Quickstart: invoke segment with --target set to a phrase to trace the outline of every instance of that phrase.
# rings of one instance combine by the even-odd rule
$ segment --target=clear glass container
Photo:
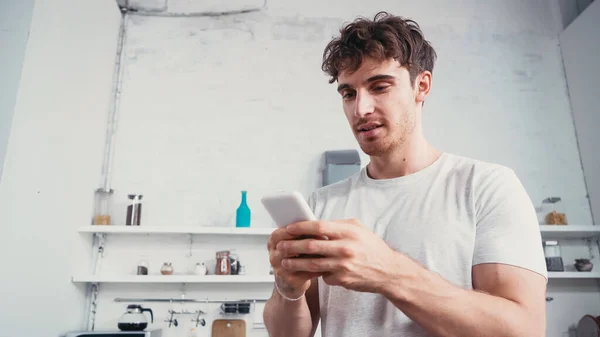
[[[230,251],[218,251],[216,254],[216,261],[215,274],[218,275],[231,275],[231,262],[229,258]]]
[[[549,197],[544,199],[542,203],[542,211],[543,223],[547,225],[567,225],[567,222],[564,204],[560,197]]]
[[[126,226],[140,226],[141,221],[142,209],[142,200],[143,196],[136,194],[129,194],[128,199],[130,200],[129,204],[127,208],[126,221]]]
[[[559,241],[545,241],[544,244],[544,251],[545,257],[560,257],[561,255],[561,248],[558,242]]]
[[[231,275],[238,275],[239,271],[240,262],[239,261],[239,257],[235,249],[231,249],[229,252],[229,256],[231,272]]]
[[[137,275],[148,275],[149,267],[149,263],[147,259],[146,258],[142,258],[138,263],[137,268]]]
[[[561,253],[561,249],[558,241],[544,241],[544,252],[546,263],[547,271],[560,272],[564,271],[564,266],[562,257]]]
[[[97,189],[95,192],[95,204],[94,225],[111,225],[111,207],[113,194],[113,190],[107,191],[103,189]]]

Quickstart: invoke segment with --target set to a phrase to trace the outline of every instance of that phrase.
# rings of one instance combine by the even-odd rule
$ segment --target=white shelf
[[[600,226],[580,225],[540,225],[540,230],[543,238],[551,240],[570,239],[590,239],[600,237]]]
[[[552,279],[600,279],[600,272],[595,272],[591,271],[593,272],[548,272],[548,277]]]
[[[228,235],[261,236],[269,236],[275,228],[261,227],[250,227],[246,228],[228,227],[217,227],[195,226],[180,227],[160,226],[134,226],[112,225],[107,226],[99,225],[89,225],[78,228],[80,233],[130,234],[185,234],[208,235]],[[544,239],[556,240],[559,239],[577,239],[600,238],[600,226],[574,225],[540,225],[540,230]]]
[[[275,228],[249,227],[240,228],[234,227],[216,227],[196,226],[180,227],[158,226],[135,226],[113,225],[89,225],[78,228],[80,233],[94,233],[117,234],[187,234],[210,235],[220,235],[269,236]]]
[[[158,275],[150,275],[140,276],[136,275],[126,276],[104,276],[85,275],[81,276],[76,276],[72,278],[72,282],[77,283],[161,283],[165,284],[172,283],[229,284],[239,284],[260,283],[269,284],[273,283],[274,278],[272,275],[258,276],[232,275],[207,275],[203,276],[185,275],[170,275],[166,276]],[[549,279],[600,279],[600,272],[548,272]]]
[[[205,275],[201,276],[189,275],[145,275],[109,276],[84,275],[78,276],[72,278],[72,282],[77,283],[201,283],[206,284],[210,283],[227,284],[240,284],[259,283],[270,284],[274,282],[274,275],[260,275],[256,276],[250,275]]]

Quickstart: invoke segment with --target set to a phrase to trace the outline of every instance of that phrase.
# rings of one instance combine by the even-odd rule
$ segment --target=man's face
[[[344,111],[354,134],[361,148],[369,156],[379,156],[388,153],[404,143],[414,130],[416,122],[416,113],[420,100],[418,80],[415,87],[411,86],[410,76],[408,70],[393,59],[382,62],[365,58],[359,69],[355,72],[341,72],[338,78],[338,91],[342,97]]]

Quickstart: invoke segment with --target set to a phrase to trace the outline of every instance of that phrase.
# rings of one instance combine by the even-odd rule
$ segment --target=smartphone
[[[284,228],[289,224],[301,221],[308,221],[317,220],[309,206],[301,194],[295,190],[290,192],[283,192],[271,195],[264,196],[261,200],[266,209],[279,228]],[[318,258],[323,256],[317,255],[299,254],[296,258]],[[295,238],[297,240],[316,238],[313,236],[306,235]],[[321,239],[327,240],[326,236],[318,239]]]
[[[301,194],[295,190],[290,192],[285,192],[264,196],[261,200],[262,203],[271,217],[279,228],[283,228],[290,224],[295,222],[316,220],[316,218],[309,206]]]

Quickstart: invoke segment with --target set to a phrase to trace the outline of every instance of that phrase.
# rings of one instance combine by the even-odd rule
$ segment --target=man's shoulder
[[[499,170],[512,170],[507,166],[499,163],[462,155],[447,153],[448,159],[453,167],[457,169],[466,170],[475,170],[482,173],[490,171]]]
[[[461,156],[451,155],[454,164],[453,169],[467,174],[468,177],[466,183],[467,187],[473,194],[476,205],[486,205],[492,207],[497,203],[517,194],[526,193],[525,189],[520,179],[514,169],[506,165],[488,161]]]
[[[500,179],[502,180],[514,178],[516,175],[514,170],[508,166],[495,162],[454,154],[446,154],[449,162],[450,170],[463,174],[468,174],[472,183],[477,184],[485,183],[486,181]]]
[[[320,187],[313,191],[310,196],[311,202],[318,203],[321,201],[329,200],[342,197],[346,197],[349,193],[356,185],[359,180],[364,168],[359,171],[348,177],[340,181],[324,186]]]

